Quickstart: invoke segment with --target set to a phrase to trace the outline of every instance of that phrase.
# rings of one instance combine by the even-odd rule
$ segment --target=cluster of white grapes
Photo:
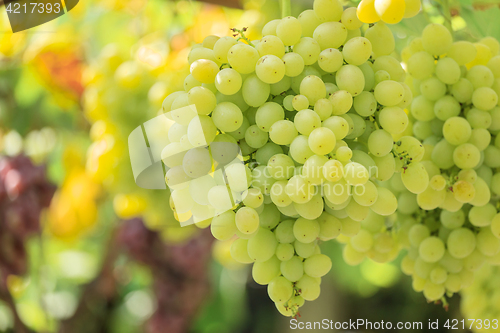
[[[414,97],[410,107],[414,136],[423,142],[421,173],[427,173],[429,181],[421,182],[419,188],[399,188],[398,232],[400,243],[409,251],[402,263],[403,272],[413,277],[413,289],[422,292],[429,301],[440,300],[445,295],[449,296],[473,284],[474,274],[484,263],[496,265],[500,264],[500,217],[497,197],[500,193],[500,174],[496,172],[500,164],[500,123],[500,65],[499,42],[492,38],[486,38],[475,44],[464,41],[453,42],[451,33],[442,25],[430,24],[423,31],[422,36],[413,40],[403,54],[406,58],[407,70],[412,79],[411,83]],[[401,179],[405,182],[405,172]],[[397,185],[392,188],[398,191]]]
[[[475,280],[469,288],[465,289],[461,292],[461,310],[465,318],[479,318],[473,323],[469,320],[466,325],[472,332],[491,332],[497,331],[500,327],[500,290],[498,287],[500,284],[500,266],[495,266],[485,265],[477,271]]]
[[[397,210],[398,200],[387,184],[392,177],[402,179],[402,186],[414,193],[424,190],[430,180],[422,161],[425,151],[420,141],[409,135],[409,119],[405,110],[412,102],[412,90],[404,83],[406,74],[400,62],[392,56],[395,46],[393,34],[383,21],[363,29],[354,7],[343,9],[338,0],[315,0],[313,10],[306,10],[298,16],[271,21],[264,26],[261,40],[247,40],[244,30],[233,29],[234,35],[227,37],[208,36],[201,44],[195,45],[189,55],[190,73],[185,80],[185,90],[173,93],[164,100],[163,109],[172,122],[168,133],[169,143],[161,153],[166,169],[166,182],[172,190],[170,204],[180,222],[190,221],[210,228],[215,238],[222,241],[232,240],[231,256],[240,263],[253,263],[252,276],[257,283],[268,286],[269,296],[283,315],[295,316],[305,300],[314,300],[319,296],[321,279],[332,267],[330,258],[321,253],[318,242],[339,238],[345,243],[344,258],[354,265],[366,257],[382,262],[393,260],[401,248],[385,219]]]

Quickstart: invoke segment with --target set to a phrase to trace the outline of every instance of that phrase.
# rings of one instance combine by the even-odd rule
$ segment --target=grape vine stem
[[[281,0],[281,6],[282,14],[282,18],[289,16],[291,16],[291,0]]]

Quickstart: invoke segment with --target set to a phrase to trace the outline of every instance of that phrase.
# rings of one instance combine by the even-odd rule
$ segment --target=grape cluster
[[[173,92],[163,101],[163,110],[169,120],[168,144],[161,153],[166,169],[166,181],[172,191],[170,205],[179,222],[193,221],[197,225],[210,228],[215,238],[222,241],[232,240],[230,255],[240,263],[253,263],[252,276],[257,283],[268,286],[269,296],[283,315],[295,316],[306,300],[312,301],[319,296],[321,279],[331,268],[331,259],[320,252],[319,242],[338,238],[345,243],[344,258],[354,264],[368,257],[381,262],[392,260],[398,254],[399,245],[385,223],[385,217],[394,214],[399,204],[386,183],[395,174],[403,173],[404,185],[411,191],[418,191],[430,181],[422,162],[424,149],[420,141],[410,136],[409,119],[405,110],[412,101],[412,91],[404,82],[406,74],[399,61],[392,56],[395,44],[393,34],[382,21],[372,26],[362,34],[355,7],[344,10],[338,1],[315,0],[313,10],[305,10],[296,18],[291,16],[269,22],[264,26],[261,40],[250,40],[244,36],[247,29],[233,29],[233,36],[209,36],[189,52],[190,73],[184,80],[184,91]]]
[[[56,188],[47,180],[44,166],[34,166],[30,159],[23,155],[12,157],[0,156],[0,241],[2,245],[0,253],[0,267],[4,278],[10,274],[21,275],[25,273],[27,268],[27,260],[24,242],[29,236],[40,232],[40,214],[43,209],[48,207]]]
[[[414,136],[423,142],[421,171],[428,174],[428,182],[420,182],[419,188],[399,188],[399,209],[398,216],[401,227],[398,232],[403,246],[409,250],[402,263],[402,270],[413,277],[413,288],[417,291],[422,291],[427,299],[432,301],[441,299],[445,294],[450,296],[473,283],[474,272],[487,262],[498,265],[500,261],[500,219],[497,196],[500,192],[500,177],[496,171],[500,164],[500,142],[498,134],[500,129],[500,111],[498,95],[500,91],[500,64],[499,43],[492,38],[486,38],[475,44],[463,41],[454,42],[449,31],[442,25],[430,24],[423,31],[422,36],[413,40],[405,51],[407,67],[415,97],[410,107]],[[415,178],[405,172],[401,176],[403,184],[406,177]]]

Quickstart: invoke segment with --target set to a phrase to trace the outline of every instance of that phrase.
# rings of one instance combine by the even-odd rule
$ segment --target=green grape
[[[254,107],[258,107],[266,102],[269,96],[270,92],[270,85],[260,80],[255,74],[250,74],[244,81],[242,87],[242,94],[245,102],[249,105]]]
[[[350,218],[355,221],[360,221],[364,220],[367,216],[369,211],[369,207],[360,205],[354,200],[350,200],[346,207],[344,209],[348,216]],[[365,185],[358,185],[353,187],[356,191],[359,188],[361,188]]]
[[[315,219],[319,217],[323,211],[324,207],[324,202],[322,197],[320,193],[318,193],[311,198],[311,200],[306,203],[294,203],[294,206],[298,214],[302,217],[308,219]]]
[[[276,182],[272,185],[270,194],[272,202],[278,207],[286,207],[293,203],[292,202],[292,201],[285,191],[285,187],[288,182],[285,180],[281,180]]]
[[[353,98],[351,94],[345,90],[339,90],[329,96],[329,101],[331,102],[332,106],[332,114],[335,116],[342,115],[348,112],[351,108],[353,104]]]
[[[215,81],[215,85],[218,91],[219,91],[223,94],[228,95],[232,95],[238,92],[242,85],[242,79],[240,74],[235,70],[231,68],[223,68],[216,76]]]
[[[363,37],[354,37],[345,43],[342,51],[343,57],[348,64],[359,66],[360,65],[367,61],[370,56],[372,52],[372,47],[370,42],[367,38]]]
[[[442,284],[436,284],[430,281],[426,281],[423,291],[424,296],[425,296],[428,301],[436,301],[442,298],[444,294],[445,290],[444,285]]]
[[[268,195],[270,192],[272,185],[277,181],[273,178],[272,178],[268,171],[266,166],[259,166],[255,168],[254,168],[251,173],[252,187],[259,188],[263,194]]]
[[[214,217],[213,217],[211,225],[211,232],[213,236],[217,239],[222,241],[230,239],[236,232],[235,215],[234,211],[227,211],[223,213]]]
[[[361,229],[356,235],[352,237],[350,241],[350,245],[357,251],[363,253],[367,252],[373,245],[373,235],[368,231],[364,229]]]
[[[448,52],[447,56],[455,60],[460,67],[474,60],[476,56],[477,51],[473,43],[466,41],[458,41],[453,43]]]
[[[435,61],[433,56],[427,52],[418,52],[413,54],[409,59],[407,65],[407,69],[409,74],[416,79],[423,80],[431,76],[436,70]]]
[[[279,276],[270,281],[268,288],[268,292],[270,299],[276,303],[283,303],[289,300],[293,295],[293,287],[291,282],[284,277]]]
[[[318,64],[321,69],[328,73],[333,73],[342,67],[344,59],[342,52],[335,48],[327,48],[320,52],[318,60]]]
[[[355,139],[360,136],[365,132],[366,128],[366,123],[364,119],[356,114],[353,113],[349,115],[344,114],[339,116],[343,117],[348,116],[351,120],[353,124],[352,129],[352,131],[345,137],[348,139]]]
[[[322,170],[324,165],[328,160],[326,156],[314,155],[309,158],[305,162],[301,169],[301,173],[305,180],[314,185],[320,185],[324,180],[323,174]]]
[[[319,236],[320,240],[325,241],[333,239],[339,236],[341,232],[342,228],[342,223],[335,217],[331,215],[324,211],[317,220],[319,224],[320,228]]]
[[[212,119],[215,125],[221,130],[225,132],[231,132],[236,130],[242,125],[243,121],[243,115],[241,111],[238,106],[232,103],[228,102],[224,102],[218,104],[215,108],[212,114]]]
[[[196,45],[194,45],[188,55],[188,62],[190,65],[197,60],[204,59],[205,59],[213,61],[217,63],[219,59],[216,59],[214,51],[209,48],[206,47],[202,47],[201,43]],[[234,41],[236,42],[233,38],[229,37],[230,38]]]
[[[337,0],[316,0],[313,4],[313,8],[316,15],[320,21],[340,21],[342,15],[343,9],[342,4]]]
[[[434,105],[434,112],[437,118],[443,121],[453,117],[457,117],[460,113],[461,107],[458,101],[453,97],[449,95],[445,95],[445,96],[437,100]]]
[[[208,200],[210,205],[215,209],[217,213],[225,211],[230,209],[233,205],[229,193],[227,186],[223,185],[217,185],[210,189],[208,193]]]
[[[376,213],[381,215],[386,216],[393,214],[397,208],[397,200],[393,193],[389,190],[380,186],[378,189],[378,196],[376,202],[369,208]]]
[[[248,263],[252,263],[253,261],[254,260],[249,257],[248,250],[248,240],[239,238],[235,239],[231,245],[230,249],[231,257],[237,261],[238,262],[246,264]]]
[[[329,118],[332,114],[333,106],[329,99],[323,98],[324,99],[319,99],[314,105],[314,110],[318,115],[320,117],[321,121],[323,121]]]
[[[212,166],[212,161],[208,149],[204,148],[193,148],[185,153],[182,163],[183,168],[185,173],[192,178],[197,178],[202,176],[208,174]]]
[[[411,104],[410,110],[413,117],[418,120],[423,121],[429,121],[435,118],[434,108],[435,104],[434,102],[421,95],[414,98]]]
[[[285,72],[285,65],[281,59],[274,55],[269,54],[261,57],[258,61],[256,65],[255,71],[259,79],[265,83],[272,84],[276,83],[283,79]]]
[[[283,154],[276,154],[270,158],[267,164],[267,170],[272,177],[277,180],[285,180],[289,179],[293,176],[294,170],[294,163],[292,159],[288,156]]]
[[[307,9],[309,10],[304,10],[298,17],[298,19],[301,25],[302,31],[302,35],[305,37],[312,37],[315,29],[320,23],[321,25],[321,20],[320,20],[312,9]]]
[[[219,92],[216,92],[216,96],[218,104],[219,103],[226,102],[230,102],[236,104],[240,109],[243,112],[247,111],[250,107],[245,101],[243,97],[242,90],[239,90],[238,92],[232,95],[225,95]]]
[[[428,24],[424,29],[422,33],[422,44],[425,50],[434,56],[439,56],[446,53],[450,49],[452,45],[453,41],[451,34],[447,28],[442,25],[436,24]]]
[[[387,180],[391,178],[395,172],[395,167],[396,167],[394,158],[391,153],[381,157],[372,156],[375,163],[375,168],[376,172],[374,176],[379,180],[383,181]]]
[[[312,65],[318,60],[321,49],[319,43],[315,39],[308,37],[302,37],[300,41],[296,44],[295,44],[293,49],[295,53],[299,54],[303,59],[305,65]]]
[[[365,184],[356,186],[353,190],[353,199],[359,204],[363,206],[371,206],[376,200],[378,196],[378,190],[375,184],[368,180]],[[360,189],[362,190],[357,190],[358,187],[362,188]]]
[[[257,262],[253,264],[252,271],[252,276],[255,282],[261,285],[265,285],[269,284],[272,280],[280,275],[280,264],[281,262],[275,255],[268,260],[263,262]]]
[[[398,104],[402,101],[404,94],[404,90],[403,86],[399,83],[395,81],[390,80],[386,80],[381,82],[376,86],[374,91],[374,95],[377,101],[381,104],[385,106],[394,106]]]
[[[395,47],[395,41],[394,36],[392,32],[387,25],[380,21],[371,27],[367,29],[365,33],[365,37],[370,41],[372,45],[373,53],[378,57],[388,55],[394,51]]]
[[[404,110],[396,106],[391,107],[386,107],[381,110],[379,114],[379,120],[378,118],[380,124],[385,130],[391,134],[399,134],[406,130],[409,121],[407,115]]]
[[[300,296],[305,300],[310,301],[314,300],[318,298],[320,293],[320,285],[316,279],[306,274],[304,274],[301,279],[297,281],[296,285],[296,289],[299,290]]]
[[[441,175],[435,175],[430,179],[429,184],[429,185],[433,190],[437,191],[440,191],[444,189],[446,185],[446,179]]]
[[[199,86],[201,86],[202,83],[198,81],[190,74],[185,78],[184,83],[184,90],[187,92],[194,87]]]
[[[349,185],[364,185],[368,180],[370,175],[367,169],[362,164],[354,162],[350,162],[345,165],[343,174],[344,178]]]
[[[461,180],[456,182],[453,186],[453,194],[455,199],[460,202],[465,203],[471,202],[474,199],[476,192],[474,185],[466,181]]]
[[[213,61],[205,59],[200,59],[193,62],[190,67],[190,71],[194,78],[198,81],[202,83],[213,83],[217,74],[219,70],[219,66]]]
[[[263,204],[263,200],[264,198],[262,192],[257,188],[250,188],[245,192],[243,202],[244,205],[254,209],[262,205]]]
[[[500,239],[500,214],[496,214],[493,218],[491,222],[491,230],[492,232],[496,237]]]
[[[476,240],[477,248],[479,252],[486,256],[490,257],[495,255],[500,252],[500,240],[492,233],[491,229],[487,228],[482,228],[476,236]]]
[[[445,252],[445,246],[442,240],[437,237],[433,236],[425,239],[420,243],[419,248],[419,254],[421,258],[425,261],[430,263],[434,263],[440,260],[443,256]]]
[[[270,91],[271,95],[275,95],[277,97],[273,100],[276,101],[284,101],[284,97],[281,95],[287,92],[286,91],[290,89],[291,85],[291,78],[287,76],[283,76],[283,78],[278,82],[270,85]]]
[[[340,219],[340,220],[342,224],[342,235],[349,237],[352,237],[356,235],[360,231],[361,225],[359,221],[356,221],[349,217],[345,217],[347,218]]]
[[[295,77],[299,75],[303,72],[304,68],[304,60],[302,56],[297,53],[294,52],[290,52],[285,54],[282,58],[282,60],[285,66],[285,75],[289,77]]]
[[[359,95],[363,90],[365,85],[365,81],[363,73],[359,68],[353,65],[344,65],[337,71],[336,75],[336,79],[337,85],[341,90],[345,90],[353,96]]]
[[[326,88],[324,83],[318,76],[314,75],[308,75],[301,81],[300,86],[300,94],[306,96],[309,102],[309,105],[313,105],[320,99],[325,98],[326,94]]]
[[[318,43],[322,51],[323,50],[329,48],[337,48],[341,46],[345,41],[347,37],[347,29],[342,23],[338,22],[326,22],[321,24],[314,30],[313,37]]]
[[[402,173],[401,177],[404,184],[407,189],[411,192],[417,194],[423,192],[427,187],[429,183],[429,177],[427,172],[425,168],[422,164],[418,162],[411,163]]]
[[[294,255],[295,251],[293,245],[288,243],[279,243],[276,249],[276,257],[282,262],[290,260]]]
[[[453,156],[453,152],[456,147],[452,145],[446,140],[444,139],[436,144],[432,152],[432,160],[439,168],[444,169],[448,169],[454,166]]]
[[[341,18],[341,22],[345,25],[347,29],[352,30],[360,29],[363,24],[364,23],[360,21],[357,16],[357,8],[355,7],[348,7],[350,8],[346,8],[342,14]]]
[[[491,126],[492,120],[491,114],[487,111],[480,110],[475,108],[471,108],[468,112],[467,111],[466,118],[470,125],[473,129],[487,129]],[[490,89],[485,87],[484,87],[477,89]]]
[[[483,65],[477,65],[471,68],[470,68],[465,77],[472,85],[476,89],[483,87],[492,87],[494,80],[494,76],[490,69]]]
[[[453,154],[453,158],[455,165],[462,169],[468,169],[476,167],[480,161],[480,152],[474,144],[466,143],[459,146],[454,150]]]
[[[302,176],[297,175],[290,178],[285,188],[285,191],[292,201],[298,203],[304,203],[308,202],[312,198],[314,191],[314,186],[309,182]]]
[[[364,87],[363,91],[372,91],[375,85],[375,78],[374,71],[368,63],[369,62],[366,62],[361,65],[357,67],[362,71],[365,81]]]
[[[282,18],[276,28],[276,33],[278,37],[282,40],[284,45],[290,46],[298,43],[301,37],[302,33],[302,29],[300,21],[294,17],[290,16]]]
[[[493,73],[495,77],[496,78],[500,77],[500,56],[496,55],[489,60],[487,66]]]
[[[344,261],[349,265],[354,266],[358,265],[364,260],[366,256],[365,253],[362,253],[357,251],[349,244],[347,244],[343,249],[343,253],[342,253]]]
[[[387,71],[383,70],[379,70],[374,74],[375,80],[375,85],[379,85],[377,84],[383,81],[390,80],[390,75]]]
[[[344,173],[343,167],[342,163],[337,160],[331,159],[333,160],[328,160],[323,166],[323,175],[325,179],[331,182],[335,182],[339,180],[343,177]]]
[[[274,255],[276,250],[277,242],[276,238],[273,232],[267,229],[263,228],[259,228],[255,235],[249,239],[248,244],[248,255],[253,261],[257,262],[261,262],[269,260]]]
[[[473,91],[472,102],[475,107],[482,110],[490,110],[494,108],[498,102],[498,97],[496,92],[492,89],[488,87],[480,87]]]
[[[310,148],[309,147],[308,140],[307,136],[303,135],[298,135],[292,142],[290,146],[290,155],[296,162],[301,163],[305,163],[306,160],[314,154]],[[310,112],[313,112],[316,117],[319,117],[312,111]]]
[[[393,139],[390,133],[383,129],[374,130],[370,135],[368,139],[368,148],[371,153],[376,156],[384,156],[388,154],[392,151],[393,147]]]
[[[308,108],[309,104],[309,101],[307,97],[303,95],[297,95],[293,97],[292,104],[293,106],[296,111],[300,111]]]
[[[262,35],[264,36],[271,35],[275,35],[276,37],[276,29],[281,20],[279,19],[275,19],[270,21],[265,24],[262,30]]]
[[[470,223],[474,226],[479,227],[486,227],[490,225],[497,212],[496,207],[489,203],[483,206],[472,207],[468,215]]]
[[[355,110],[360,116],[364,117],[368,117],[374,114],[377,109],[377,102],[373,93],[367,91],[363,91],[358,95],[354,97],[353,104]]]
[[[348,122],[344,118],[336,116],[333,116],[323,121],[322,126],[328,128],[334,133],[337,140],[341,140],[342,139],[348,134],[349,130],[349,126]]]
[[[328,154],[332,151],[335,146],[336,139],[334,133],[329,129],[325,127],[321,127],[313,130],[310,134],[308,138],[308,143],[310,148],[315,154],[320,155],[324,155]]]
[[[270,203],[269,204],[265,204],[262,212],[259,212],[260,224],[261,228],[273,229],[278,225],[280,218],[280,213],[276,206]]]
[[[412,91],[407,84],[403,83],[401,83],[404,89],[404,94],[403,99],[397,106],[404,109],[405,108],[407,108],[411,103],[413,99],[413,95]]]
[[[446,94],[446,85],[440,81],[440,80],[434,77],[432,77],[422,81],[420,85],[420,91],[423,96],[427,99],[432,101],[436,101],[442,97]]]
[[[281,274],[288,280],[292,282],[296,282],[297,281],[303,276],[304,272],[304,264],[302,261],[302,259],[297,256],[293,256],[292,258],[286,261],[282,261],[280,265]],[[287,244],[285,245],[289,245],[291,244]]]
[[[303,266],[304,273],[312,277],[317,277],[315,278],[321,277],[327,274],[330,270],[332,266],[331,259],[327,256],[323,254],[316,254],[311,256],[304,261]]]
[[[259,227],[259,214],[253,208],[247,207],[241,207],[237,212],[235,216],[235,220],[236,226],[241,233],[248,234],[253,234]]]
[[[319,235],[319,229],[320,231],[319,223],[315,220],[309,220],[301,217],[295,221],[293,228],[293,232],[296,239],[300,242],[305,243],[309,243],[314,241]]]
[[[449,236],[447,242],[447,248],[451,256],[458,259],[462,259],[468,256],[473,252],[476,247],[476,238],[474,234],[471,230],[464,228],[457,228],[452,231]]]
[[[346,146],[342,146],[337,149],[335,155],[338,160],[342,162],[346,162],[350,160],[353,155],[353,153],[351,149]]]
[[[491,168],[495,168],[500,166],[500,149],[495,146],[491,145],[489,145],[484,151],[484,164],[489,167]]]
[[[451,91],[450,91],[454,98],[460,103],[465,103],[470,101],[471,100],[474,88],[471,82],[465,78],[460,78],[459,81],[451,86]]]
[[[256,47],[256,48],[261,58],[266,55],[273,55],[281,59],[285,54],[285,47],[283,41],[278,37],[273,35],[269,35],[263,37],[259,42]]]
[[[295,241],[295,237],[293,231],[293,226],[295,222],[294,220],[285,220],[281,222],[280,222],[276,228],[274,232],[277,240],[280,243],[291,243]]]
[[[459,66],[456,61],[451,58],[443,58],[438,60],[436,66],[436,75],[439,80],[446,84],[450,85],[454,84],[458,82],[461,76],[461,71]]]
[[[258,164],[265,165],[266,165],[270,158],[276,154],[280,154],[284,151],[281,147],[281,146],[274,144],[276,143],[269,142],[264,145],[264,146],[260,148],[256,151],[255,158]]]
[[[462,144],[466,142],[470,139],[471,133],[471,128],[469,123],[466,119],[458,117],[452,117],[447,119],[443,126],[443,135],[448,142],[453,145],[458,145]]]
[[[216,41],[213,47],[213,54],[215,58],[215,59],[221,63],[227,63],[228,61],[227,54],[228,56],[229,49],[233,46],[237,44],[237,42],[233,37],[227,36],[223,36],[225,37],[222,37]]]
[[[256,125],[252,125],[246,130],[245,135],[245,140],[246,142],[250,147],[257,148],[263,147],[267,142],[268,140],[268,133],[265,132],[259,129],[260,128]]]
[[[255,116],[256,124],[261,130],[265,132],[269,132],[272,125],[276,122],[284,119],[284,111],[281,105],[277,103],[273,102],[267,102],[258,108]]]
[[[297,130],[295,127],[294,123],[289,120],[279,120],[273,123],[269,129],[269,136],[272,141],[277,144],[282,145],[286,145],[291,144],[298,134]]]
[[[481,268],[484,264],[486,260],[485,256],[480,252],[476,248],[469,256],[464,259],[464,268],[469,271],[474,272]]]
[[[374,73],[379,70],[383,70],[387,71],[390,75],[391,79],[395,81],[400,82],[404,81],[406,74],[399,61],[393,57],[389,56],[381,56],[376,58],[372,68]]]
[[[294,97],[293,95],[287,95],[283,100],[283,107],[288,111],[292,111],[294,110],[292,102]]]

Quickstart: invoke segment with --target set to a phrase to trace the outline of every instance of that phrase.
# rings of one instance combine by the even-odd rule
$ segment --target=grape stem
[[[288,16],[291,16],[291,0],[281,0],[281,6],[282,14],[282,18],[284,18]]]

